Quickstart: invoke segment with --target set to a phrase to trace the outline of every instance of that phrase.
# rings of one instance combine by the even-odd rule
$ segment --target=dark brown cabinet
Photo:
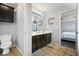
[[[32,36],[32,52],[36,51],[37,50],[51,42],[51,33],[48,33],[40,35]]]

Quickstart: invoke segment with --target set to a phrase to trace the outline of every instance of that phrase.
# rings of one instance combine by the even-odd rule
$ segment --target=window
[[[42,29],[43,23],[42,16],[36,13],[32,12],[32,30],[33,32],[37,31],[41,31]]]

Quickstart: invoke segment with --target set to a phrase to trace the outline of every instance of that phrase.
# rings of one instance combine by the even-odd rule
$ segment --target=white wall
[[[16,32],[16,25],[18,24],[14,23],[10,23],[5,22],[1,23],[0,24],[0,35],[9,34],[13,35],[12,36],[12,41],[16,41],[17,37],[16,34],[17,30]]]
[[[17,47],[22,51],[23,55],[27,55],[25,56],[31,55],[31,50],[32,52],[31,46],[32,48],[31,44],[32,42],[31,38],[32,40],[32,26],[31,21],[32,23],[31,16],[31,6],[28,2],[27,4],[23,3],[19,3],[17,7]]]
[[[52,31],[52,42],[56,41],[57,42],[61,43],[61,26],[60,13],[59,11],[52,11],[48,13],[47,12],[47,17],[46,21],[47,19],[46,26],[46,30],[51,31]],[[50,25],[48,23],[48,18],[50,17],[55,17],[54,24]]]
[[[24,10],[24,17],[25,15],[24,20],[24,35],[25,33],[24,40],[24,47],[25,45],[24,50],[24,55],[29,56],[32,54],[32,19],[31,15],[32,17],[31,13],[32,9],[30,8],[32,8],[30,3],[27,3],[23,6],[25,7]]]
[[[19,49],[20,50],[21,50],[24,55],[24,4],[18,4],[17,7],[16,11],[17,9],[17,14],[16,12],[17,16],[17,46]]]
[[[61,32],[76,32],[76,18],[75,21],[62,22],[61,25]]]

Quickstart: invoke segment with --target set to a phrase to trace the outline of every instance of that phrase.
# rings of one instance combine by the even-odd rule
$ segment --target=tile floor
[[[22,55],[18,50],[17,48],[12,48],[11,50],[10,48],[10,53],[8,53],[7,55],[3,55],[6,56],[22,56]],[[3,56],[1,53],[0,52],[0,56]]]

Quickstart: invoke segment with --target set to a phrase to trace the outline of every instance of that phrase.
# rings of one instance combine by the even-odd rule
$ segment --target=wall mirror
[[[44,18],[40,15],[34,12],[32,12],[32,32],[41,31],[43,26],[43,19],[41,18]]]

